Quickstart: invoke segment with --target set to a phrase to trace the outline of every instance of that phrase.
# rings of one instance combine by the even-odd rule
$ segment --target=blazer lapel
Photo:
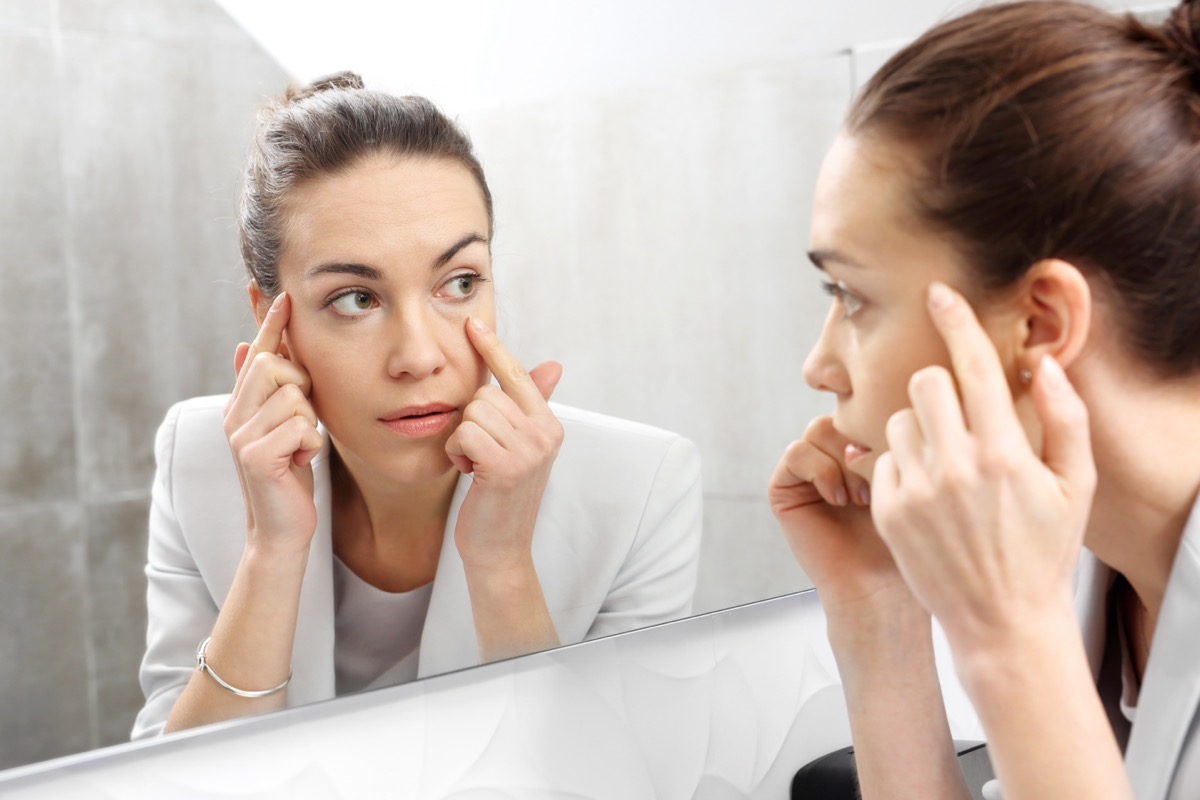
[[[418,669],[418,678],[449,672],[479,664],[478,647],[464,569],[454,541],[454,533],[461,506],[472,483],[471,475],[463,474],[458,479],[443,535],[443,542],[421,638]]]
[[[1154,636],[1137,706],[1136,720],[1126,752],[1126,763],[1136,798],[1165,798],[1179,760],[1186,736],[1200,701],[1200,590],[1200,509],[1194,508],[1177,551]]]
[[[336,693],[334,651],[335,639],[332,563],[331,485],[328,454],[331,446],[327,435],[322,450],[312,463],[314,483],[314,501],[317,512],[317,526],[311,546],[301,591],[292,659],[295,671],[288,692],[288,706],[297,706],[335,697]]]
[[[1114,576],[1111,569],[1085,548],[1081,552],[1076,571],[1075,607],[1089,664],[1094,680],[1099,679],[1106,644],[1107,624],[1107,598]]]

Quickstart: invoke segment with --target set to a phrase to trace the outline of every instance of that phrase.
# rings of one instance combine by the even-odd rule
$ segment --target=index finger
[[[290,317],[290,298],[286,292],[281,292],[272,302],[254,339],[250,344],[234,386],[233,392],[235,396],[239,391],[248,367],[259,353],[266,352],[278,354],[282,344],[282,336]]]
[[[519,362],[503,345],[493,331],[474,316],[468,320],[469,339],[499,383],[501,389],[514,400],[523,412],[531,415],[545,411],[548,407],[544,398],[526,369]]]
[[[933,322],[948,347],[953,371],[959,388],[968,429],[986,438],[1010,436],[1021,432],[1016,416],[1010,389],[995,347],[979,322],[974,312],[962,296],[943,283],[936,281],[929,286],[928,305]]]

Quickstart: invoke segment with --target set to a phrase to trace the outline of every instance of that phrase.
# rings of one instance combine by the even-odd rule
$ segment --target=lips
[[[843,458],[847,467],[853,467],[854,464],[863,460],[872,454],[872,449],[851,439],[842,432],[835,423],[834,428],[836,432],[848,441],[843,450]]]
[[[441,413],[452,412],[457,409],[453,406],[442,403],[431,403],[431,404],[415,406],[408,406],[381,416],[380,420],[386,422],[407,418],[418,417]]]
[[[873,451],[869,448],[851,441],[844,447],[844,459],[847,467],[852,467],[857,463],[869,456]]]
[[[424,405],[406,407],[387,413],[379,418],[380,422],[391,431],[404,437],[417,439],[436,436],[444,431],[453,421],[457,408],[443,403],[433,403]]]

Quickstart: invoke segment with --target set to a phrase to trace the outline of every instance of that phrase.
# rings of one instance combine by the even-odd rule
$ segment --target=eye
[[[439,288],[438,295],[457,300],[467,299],[477,293],[479,284],[488,280],[478,273],[472,272],[470,273],[461,273],[451,277]]]
[[[340,315],[350,317],[361,316],[373,308],[376,304],[375,298],[371,293],[361,289],[353,289],[342,292],[330,299],[325,305],[332,308]]]
[[[846,287],[843,282],[822,281],[824,291],[831,296],[842,306],[844,319],[854,315],[863,306],[863,301]]]

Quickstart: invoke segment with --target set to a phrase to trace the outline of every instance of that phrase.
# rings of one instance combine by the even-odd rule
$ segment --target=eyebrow
[[[807,252],[808,258],[817,269],[824,271],[828,262],[835,262],[853,268],[866,269],[865,265],[835,250],[811,250]]]
[[[347,274],[356,276],[365,280],[383,281],[383,274],[381,270],[370,265],[355,263],[326,263],[313,266],[306,271],[305,277],[310,279],[322,274]],[[488,244],[487,238],[478,233],[470,233],[465,235],[443,252],[431,265],[431,270],[436,270],[443,266],[455,257],[462,250],[475,242]]]

